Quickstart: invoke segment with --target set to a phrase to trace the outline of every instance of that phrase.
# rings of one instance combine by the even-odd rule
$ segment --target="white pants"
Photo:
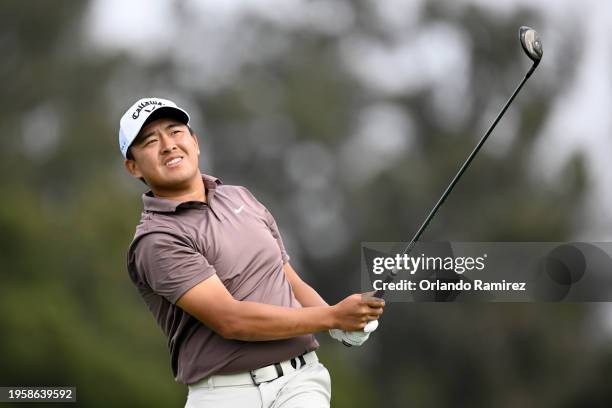
[[[319,361],[306,365],[300,369],[269,382],[253,385],[223,386],[190,388],[185,408],[206,408],[210,407],[247,408],[330,408],[331,384],[329,373]]]

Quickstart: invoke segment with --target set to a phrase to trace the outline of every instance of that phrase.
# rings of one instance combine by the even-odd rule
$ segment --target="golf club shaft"
[[[499,113],[492,124],[463,164],[455,176],[438,201],[432,209],[408,245],[402,251],[400,255],[409,254],[440,207],[452,190],[462,175],[466,170],[475,156],[481,148],[499,121],[531,75],[538,64],[534,63]],[[388,283],[392,282],[397,274],[397,270],[393,269],[387,276],[383,282]],[[379,290],[375,292],[374,296],[380,298],[384,298],[385,290]]]

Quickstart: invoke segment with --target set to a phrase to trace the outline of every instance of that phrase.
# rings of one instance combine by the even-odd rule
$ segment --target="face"
[[[195,183],[201,180],[198,159],[200,153],[197,138],[191,134],[187,126],[173,119],[163,119],[153,121],[144,127],[130,148],[133,160],[127,159],[125,163],[127,169],[135,178],[143,178],[155,193],[163,193],[188,189]]]

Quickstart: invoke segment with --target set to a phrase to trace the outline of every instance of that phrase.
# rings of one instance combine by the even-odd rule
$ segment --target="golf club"
[[[537,32],[530,27],[522,26],[519,30],[519,37],[522,47],[526,53],[533,62],[532,66],[497,116],[490,127],[463,164],[442,195],[430,212],[423,223],[410,242],[401,253],[402,255],[410,253],[410,252],[440,207],[478,152],[525,83],[532,74],[540,62],[543,54],[542,44]],[[393,281],[398,272],[397,269],[392,269],[383,282],[388,283]],[[373,331],[379,322],[375,321],[368,324],[364,330],[367,332]],[[384,298],[385,290],[379,290],[375,292],[374,296],[380,298]]]

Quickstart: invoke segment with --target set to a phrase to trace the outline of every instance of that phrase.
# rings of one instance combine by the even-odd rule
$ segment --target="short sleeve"
[[[275,239],[278,245],[280,250],[283,263],[284,264],[288,262],[290,258],[285,249],[283,241],[277,225],[275,219],[265,206],[265,212],[266,222],[271,231],[272,235]]]
[[[187,291],[216,273],[215,269],[211,266],[203,255],[186,242],[177,236],[165,233],[151,233],[141,238],[133,252],[133,267],[137,275],[147,283],[154,292],[164,297],[174,305]]]

